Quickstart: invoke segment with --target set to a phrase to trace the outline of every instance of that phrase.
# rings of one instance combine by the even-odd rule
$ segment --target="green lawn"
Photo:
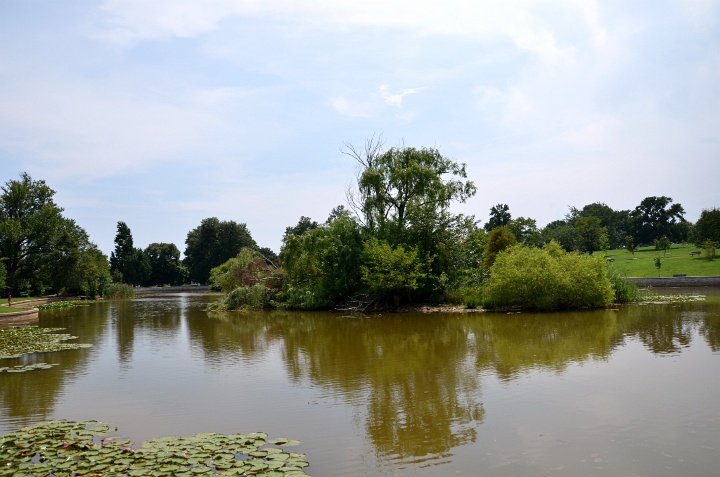
[[[12,312],[23,311],[22,302],[36,299],[39,297],[18,297],[20,298],[13,297],[12,301],[13,305],[11,308],[7,306],[7,297],[0,299],[0,313],[7,313]]]
[[[608,265],[617,269],[628,277],[671,277],[676,274],[685,274],[689,276],[720,276],[720,258],[710,261],[706,259],[704,250],[687,244],[672,245],[670,252],[666,253],[656,251],[654,247],[641,247],[633,254],[625,249],[609,250],[606,256],[615,260]],[[661,267],[657,268],[655,264],[656,257],[660,258]],[[690,251],[701,251],[700,255],[691,256]],[[595,253],[601,256],[605,256],[604,252],[600,251]]]

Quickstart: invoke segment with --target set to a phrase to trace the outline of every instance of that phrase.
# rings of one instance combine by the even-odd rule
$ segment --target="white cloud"
[[[402,107],[402,103],[404,96],[418,93],[421,89],[404,89],[396,93],[390,92],[388,85],[381,85],[379,88],[379,95],[382,100],[387,104],[398,108]]]
[[[123,44],[131,44],[140,41],[178,37],[193,37],[214,31],[223,20],[235,17],[265,17],[318,28],[341,29],[363,27],[407,30],[422,35],[471,38],[485,42],[510,42],[525,50],[550,57],[565,56],[568,50],[558,46],[554,34],[548,27],[548,19],[536,13],[538,6],[555,6],[573,14],[576,20],[591,30],[596,30],[596,8],[594,0],[547,0],[540,2],[529,0],[485,1],[448,0],[441,3],[429,0],[355,0],[339,2],[335,0],[310,0],[302,2],[291,0],[261,1],[253,0],[207,0],[200,2],[193,0],[107,0],[102,8],[106,15],[104,31],[99,35],[107,40]]]

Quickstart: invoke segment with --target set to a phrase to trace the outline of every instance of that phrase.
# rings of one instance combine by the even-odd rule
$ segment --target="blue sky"
[[[383,134],[387,146],[437,147],[442,154],[464,164],[479,193],[455,209],[486,222],[491,205],[508,203],[512,215],[534,218],[540,227],[564,216],[570,207],[602,202],[617,210],[634,208],[646,196],[665,195],[684,205],[687,220],[696,221],[702,209],[720,206],[720,2],[711,0],[657,1],[526,0],[476,1],[369,0],[363,1],[311,0],[151,0],[66,1],[0,0],[0,180],[4,183],[25,171],[51,185],[66,216],[75,219],[107,255],[111,252],[118,220],[130,226],[136,246],[172,241],[183,251],[186,234],[208,216],[245,223],[259,244],[279,251],[283,231],[304,215],[323,222],[333,207],[346,203],[346,190],[354,181],[357,165],[340,151],[347,142],[360,147],[367,138]]]

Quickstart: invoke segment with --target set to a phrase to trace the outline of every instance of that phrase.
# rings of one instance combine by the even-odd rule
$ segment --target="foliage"
[[[669,239],[665,236],[663,236],[659,239],[655,239],[654,241],[654,245],[657,252],[662,251],[665,255],[669,252],[671,248],[671,244]]]
[[[104,295],[106,298],[113,299],[123,299],[130,298],[135,296],[135,292],[134,288],[128,285],[120,283],[111,283],[106,289]]]
[[[360,286],[360,259],[363,248],[361,233],[358,223],[345,211],[338,216],[329,218],[326,223],[300,235],[291,234],[285,236],[279,257],[284,269],[284,287],[282,297],[285,306],[290,308],[305,309],[327,308],[336,303],[347,300]]]
[[[578,232],[574,226],[564,220],[558,220],[548,224],[540,233],[540,239],[542,243],[547,243],[554,241],[561,245],[565,251],[572,251],[576,249],[580,239]]]
[[[489,220],[484,227],[486,232],[490,232],[494,229],[498,227],[507,227],[510,223],[511,219],[511,215],[509,211],[509,206],[506,204],[498,204],[490,208]]]
[[[673,242],[681,242],[686,240],[688,236],[688,224],[684,217],[685,211],[679,203],[673,204],[673,199],[665,196],[653,196],[645,198],[630,214],[632,234],[635,241],[638,245],[648,245],[653,244],[654,240],[664,236],[668,237]]]
[[[583,256],[575,253],[566,253],[558,254],[559,246],[546,249],[531,248],[523,245],[516,245],[498,254],[490,273],[490,279],[486,289],[485,306],[492,308],[510,306],[541,310],[566,309],[589,307],[602,307],[611,304],[614,296],[612,286],[605,272],[604,261],[598,257]]]
[[[252,285],[240,286],[231,291],[218,302],[207,305],[209,310],[224,310],[251,309],[260,310],[274,306],[274,299],[278,290],[272,289],[261,283],[256,283]]]
[[[282,438],[276,439],[267,439],[267,434],[261,432],[227,435],[212,433],[198,434],[192,437],[162,437],[145,442],[136,450],[130,441],[111,435],[118,429],[109,424],[96,421],[79,422],[60,420],[40,423],[0,437],[0,476],[47,475],[71,475],[184,476],[205,474],[243,476],[247,475],[293,477],[308,476],[302,469],[309,465],[304,454],[285,452],[282,447],[299,445],[299,441]]]
[[[26,354],[84,348],[93,346],[89,344],[69,343],[64,342],[68,340],[76,339],[76,337],[68,334],[59,334],[55,332],[62,330],[62,328],[39,328],[35,326],[25,326],[21,327],[0,327],[0,359],[16,358]]]
[[[125,222],[121,221],[117,223],[117,230],[115,238],[115,248],[110,257],[110,273],[122,277],[122,282],[134,285],[148,285],[152,271],[152,265],[149,258],[142,249],[134,247],[132,234],[130,229]]]
[[[511,220],[506,227],[515,237],[518,243],[522,243],[526,245],[533,246],[537,245],[540,241],[540,233],[537,228],[536,221],[533,219],[522,217],[518,217],[518,218]]]
[[[626,249],[634,255],[636,250],[637,250],[637,245],[634,240],[632,236],[629,235],[625,237],[625,245]]]
[[[701,212],[700,216],[693,229],[692,236],[692,241],[698,246],[703,246],[707,241],[711,241],[717,244],[720,244],[720,208],[714,208],[710,209],[705,209]]]
[[[243,247],[258,248],[245,224],[239,224],[233,221],[220,221],[216,217],[203,219],[198,227],[189,232],[185,241],[186,245],[184,263],[188,269],[190,280],[201,283],[208,283],[211,269],[225,262],[238,254]]]
[[[614,291],[614,301],[618,303],[623,303],[636,302],[640,300],[641,294],[638,287],[635,283],[630,282],[617,268],[613,267],[608,270],[608,279],[609,279]]]
[[[0,196],[0,256],[5,258],[7,288],[9,293],[15,294],[22,289],[47,287],[47,277],[41,277],[36,273],[63,229],[62,209],[56,205],[53,199],[55,192],[43,180],[35,181],[26,173],[22,173],[19,180],[10,180],[3,187]]]
[[[490,269],[494,263],[499,253],[508,248],[516,244],[515,236],[506,227],[495,227],[489,235],[483,257],[485,268]]]
[[[448,222],[448,208],[453,201],[463,202],[476,193],[476,186],[470,181],[463,181],[467,176],[464,165],[443,157],[438,150],[429,148],[396,147],[381,153],[381,145],[367,147],[365,155],[357,154],[351,147],[349,153],[363,167],[358,177],[357,196],[350,194],[351,203],[358,212],[367,234],[394,245],[417,246],[421,254],[432,255],[437,242],[436,236],[444,223]]]
[[[607,240],[607,229],[601,225],[599,218],[592,216],[587,217],[581,217],[575,220],[574,225],[577,231],[579,240],[577,244],[579,250],[586,252],[592,255],[595,250],[601,249],[602,240]]]
[[[374,237],[363,244],[362,264],[360,268],[363,283],[367,286],[371,293],[380,295],[408,293],[419,288],[427,274],[427,265],[418,254],[417,248],[406,248],[401,245],[393,246]]]
[[[577,219],[582,218],[595,217],[599,222],[600,227],[604,227],[607,232],[607,238],[609,242],[609,248],[620,248],[623,244],[625,235],[627,235],[628,224],[630,215],[630,211],[616,211],[605,204],[599,202],[586,205],[580,210],[574,207],[570,207],[570,213],[566,216],[569,223],[574,224]]]
[[[268,263],[258,250],[244,246],[236,257],[230,259],[223,264],[211,270],[210,282],[212,288],[225,292],[226,296],[216,304],[211,305],[210,309],[226,309],[249,308],[260,309],[270,307],[281,286],[281,275],[275,263]]]
[[[185,284],[188,273],[186,268],[180,260],[180,252],[176,245],[171,243],[151,243],[143,252],[148,258],[150,266],[150,273],[148,283],[161,286],[167,284],[174,286]]]
[[[320,225],[316,221],[312,221],[309,217],[301,216],[301,217],[296,225],[291,227],[287,227],[283,239],[284,239],[290,236],[299,236],[316,228]]]
[[[716,252],[717,244],[714,242],[710,240],[706,240],[703,246],[705,253],[705,258],[709,260],[714,260],[716,256]]]

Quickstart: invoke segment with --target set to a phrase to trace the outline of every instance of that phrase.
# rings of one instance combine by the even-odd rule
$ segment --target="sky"
[[[687,221],[696,222],[702,210],[720,206],[720,1],[466,0],[104,0],[0,0],[0,180],[3,184],[25,172],[56,190],[55,200],[108,256],[112,250],[118,220],[130,226],[136,248],[155,242],[174,243],[184,252],[187,234],[209,216],[246,224],[259,246],[280,250],[283,233],[304,215],[323,223],[334,206],[347,204],[346,193],[356,180],[357,164],[343,152],[348,144],[361,147],[368,138],[384,137],[386,146],[435,147],[446,157],[467,165],[468,179],[477,184],[477,194],[452,210],[474,215],[482,226],[494,204],[508,204],[513,217],[535,218],[539,227],[564,217],[570,209],[601,201],[616,210],[632,210],[647,196],[668,196],[685,208]]]

